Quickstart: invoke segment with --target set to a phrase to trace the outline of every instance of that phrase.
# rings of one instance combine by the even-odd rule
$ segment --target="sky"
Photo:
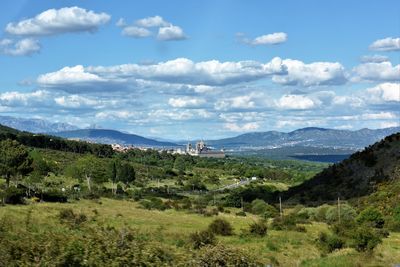
[[[248,132],[277,130],[286,132],[305,127],[319,127],[351,130],[400,126],[400,1],[315,1],[210,0],[200,1],[166,0],[126,1],[1,0],[0,5],[0,115],[40,119],[71,124],[81,128],[94,127],[114,129],[146,136],[178,140],[199,138],[212,139],[233,136]]]

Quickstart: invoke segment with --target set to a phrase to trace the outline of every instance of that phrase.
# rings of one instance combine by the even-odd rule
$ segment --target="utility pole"
[[[279,197],[279,201],[280,211],[280,217],[282,218],[283,217],[282,206],[281,197]]]
[[[338,219],[340,225],[341,223],[341,217],[340,202],[340,198],[339,196],[337,201],[338,209]]]

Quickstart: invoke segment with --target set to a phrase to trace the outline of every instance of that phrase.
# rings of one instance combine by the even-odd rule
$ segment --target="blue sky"
[[[1,1],[0,32],[0,115],[39,118],[61,122],[67,122],[80,127],[94,125],[150,136],[178,139],[227,137],[246,132],[276,130],[285,131],[312,126],[342,129],[381,128],[399,125],[400,77],[400,3],[396,1],[239,1],[7,1]]]

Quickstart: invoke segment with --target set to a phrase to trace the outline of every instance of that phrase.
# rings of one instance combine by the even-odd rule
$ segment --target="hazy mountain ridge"
[[[53,123],[45,120],[28,118],[27,119],[8,116],[0,116],[0,124],[19,130],[34,133],[43,133],[75,130],[79,128],[67,123]]]
[[[354,131],[346,130],[340,130],[320,128],[311,127],[296,130],[288,133],[274,131],[247,133],[235,137],[216,140],[210,140],[206,142],[210,145],[217,147],[223,147],[228,149],[245,150],[272,149],[277,148],[297,146],[314,147],[328,147],[338,149],[350,149],[355,151],[363,148],[385,137],[386,136],[400,131],[400,127],[396,127],[372,130],[370,129],[362,129]]]
[[[170,142],[165,142],[159,141],[152,139],[143,137],[138,135],[125,133],[114,130],[100,129],[81,129],[77,130],[60,132],[50,133],[53,135],[65,138],[72,139],[76,139],[88,141],[98,143],[111,144],[118,143],[116,144],[129,145],[159,147],[176,147],[177,144]]]

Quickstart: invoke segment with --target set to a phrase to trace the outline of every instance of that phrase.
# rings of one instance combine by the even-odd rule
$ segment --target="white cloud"
[[[57,104],[63,107],[70,108],[78,108],[91,107],[95,106],[99,104],[98,101],[84,97],[77,95],[67,95],[69,96],[64,96],[56,97],[54,100]]]
[[[381,51],[400,51],[400,38],[395,38],[390,37],[386,38],[377,40],[370,45],[369,48],[370,50]]]
[[[135,24],[141,27],[151,28],[152,27],[163,27],[171,25],[172,24],[166,21],[160,16],[154,16],[152,17],[147,17],[136,21]]]
[[[145,28],[133,26],[126,26],[128,27],[124,27],[122,31],[122,35],[137,38],[142,38],[147,37],[152,35],[151,31]]]
[[[198,107],[205,104],[206,102],[204,99],[198,98],[180,97],[182,98],[170,98],[168,102],[169,105],[175,108],[187,108]]]
[[[352,78],[355,82],[364,80],[371,81],[400,81],[400,65],[392,66],[392,62],[382,62],[380,63],[369,63],[361,64],[353,68],[354,77]]]
[[[111,16],[105,13],[96,13],[93,11],[81,8],[74,6],[76,7],[66,7],[59,9],[50,9],[43,12],[32,18],[27,19],[14,23],[8,23],[5,30],[9,33],[15,35],[41,36],[42,35],[53,35],[71,32],[92,32],[97,31],[98,27],[106,23],[110,20]]]
[[[280,84],[289,85],[301,85],[306,87],[310,86],[331,85],[335,85],[344,84],[346,80],[344,68],[340,63],[336,62],[317,62],[306,64],[298,60],[286,59],[281,62],[287,67],[288,75],[274,76],[273,81]]]
[[[9,39],[4,39],[0,41],[0,49],[3,54],[14,56],[27,56],[31,55],[40,51],[41,47],[38,41],[34,39],[30,38],[25,38],[15,42]]]
[[[363,114],[361,115],[361,119],[368,120],[374,120],[391,119],[395,119],[397,117],[394,113],[390,112],[381,112],[377,113],[369,113]]]
[[[158,40],[167,41],[178,40],[182,40],[186,39],[186,37],[182,29],[178,26],[172,25],[168,25],[170,26],[160,27],[158,32],[157,37]]]
[[[226,123],[224,124],[224,128],[230,130],[228,131],[237,132],[244,132],[257,130],[260,126],[259,123],[255,122],[248,122],[250,123],[240,124],[242,125],[235,123]]]
[[[286,42],[287,40],[287,34],[283,32],[277,32],[279,33],[274,33],[260,36],[250,41],[250,44],[253,45],[274,45]]]
[[[306,96],[302,95],[283,95],[276,103],[277,107],[281,109],[292,110],[302,110],[311,109],[316,107],[316,105],[313,100]]]
[[[216,110],[233,110],[250,109],[255,108],[256,104],[254,100],[254,95],[245,95],[243,96],[238,96],[226,99],[223,99],[216,102],[214,106]]]
[[[400,123],[397,121],[390,121],[388,122],[381,122],[380,124],[380,128],[384,128],[399,127],[400,125]]]
[[[400,83],[383,83],[374,87],[367,89],[363,96],[366,100],[368,102],[372,104],[379,104],[387,102],[400,102]]]
[[[379,63],[389,61],[389,57],[381,55],[364,55],[366,56],[362,56],[360,59],[362,63],[371,63],[369,62],[375,63]]]
[[[115,25],[118,27],[123,27],[127,26],[127,24],[124,19],[125,18],[120,18],[116,23]]]
[[[130,64],[119,65],[107,67],[100,66],[88,67],[84,68],[81,64],[74,67],[65,67],[58,71],[41,75],[37,80],[40,86],[48,86],[72,89],[75,87],[79,87],[83,84],[95,88],[99,83],[112,85],[114,90],[119,89],[114,86],[118,83],[133,84],[140,81],[156,81],[174,84],[181,84],[193,86],[204,86],[193,90],[209,90],[210,86],[234,84],[253,81],[268,77],[269,75],[286,73],[286,69],[280,58],[275,58],[265,64],[254,61],[220,62],[216,60],[206,61],[196,63],[186,58],[179,58],[177,59],[150,65]]]
[[[85,83],[102,82],[106,80],[95,74],[87,72],[82,65],[77,65],[73,67],[65,67],[58,71],[45,74],[39,76],[37,80],[41,86],[48,86],[64,84]]]
[[[18,92],[14,91],[6,92],[0,94],[0,106],[8,106],[12,107],[23,106],[33,106],[37,104],[43,105],[46,101],[47,103],[50,98],[50,93],[47,91],[41,90],[37,90],[39,91],[29,92]]]

